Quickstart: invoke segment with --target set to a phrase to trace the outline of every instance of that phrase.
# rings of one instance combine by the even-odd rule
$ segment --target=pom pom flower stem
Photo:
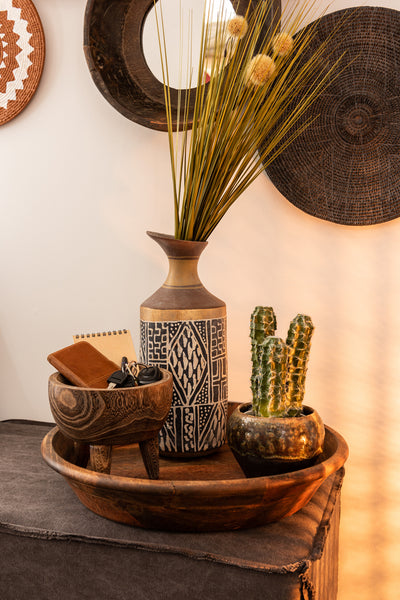
[[[296,7],[285,16],[284,25],[285,38],[279,33],[280,23],[267,29],[265,25],[272,9],[271,0],[249,3],[253,9],[226,22],[222,16],[211,24],[211,9],[205,9],[202,27],[197,86],[193,91],[190,72],[185,90],[179,90],[177,125],[174,130],[168,70],[168,60],[163,25],[161,1],[155,2],[159,44],[162,65],[175,212],[175,238],[191,240],[207,240],[231,206],[271,161],[309,125],[313,117],[301,119],[316,98],[338,73],[339,58],[330,69],[326,69],[327,58],[332,51],[331,34],[298,66],[299,61],[304,55],[314,34],[315,27],[308,27],[293,36],[310,19],[318,4],[318,0],[307,0],[296,2]],[[300,89],[303,98],[288,112],[291,100]],[[216,50],[210,60],[210,35],[214,36],[213,46]],[[209,82],[205,85],[203,76],[206,72]]]

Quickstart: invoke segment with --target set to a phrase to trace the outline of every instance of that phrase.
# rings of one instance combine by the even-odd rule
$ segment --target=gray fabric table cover
[[[230,532],[197,534],[150,531],[112,522],[96,515],[82,505],[64,479],[45,464],[40,453],[40,442],[53,425],[31,422],[9,421],[0,423],[0,599],[5,600],[182,600],[218,600],[244,597],[248,600],[333,600],[337,599],[338,543],[340,508],[340,490],[344,473],[343,469],[326,480],[305,508],[294,515],[279,522],[253,529]]]

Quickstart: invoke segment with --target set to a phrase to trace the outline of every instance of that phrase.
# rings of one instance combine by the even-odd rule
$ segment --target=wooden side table
[[[343,469],[326,480],[305,508],[287,519],[255,529],[218,533],[189,534],[152,531],[125,526],[99,517],[84,507],[63,479],[46,465],[40,456],[40,442],[51,426],[32,422],[9,421],[0,423],[0,597],[4,600],[54,600],[75,600],[187,600],[221,600],[244,597],[249,600],[336,600],[337,594],[339,522],[340,516],[340,490],[344,473]]]

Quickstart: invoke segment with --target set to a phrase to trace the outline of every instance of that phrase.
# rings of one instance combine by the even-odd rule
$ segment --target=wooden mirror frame
[[[88,0],[86,7],[84,25],[84,50],[87,63],[93,79],[98,89],[110,104],[125,117],[146,127],[163,131],[167,131],[163,85],[155,76],[148,66],[143,53],[142,34],[146,17],[154,5],[153,0]],[[270,27],[278,21],[281,11],[281,0],[271,0],[271,17],[265,27]],[[256,5],[256,0],[232,0],[237,14],[245,14],[249,5],[252,11]],[[173,113],[177,113],[177,91],[171,88]],[[125,33],[129,30],[129,36]]]

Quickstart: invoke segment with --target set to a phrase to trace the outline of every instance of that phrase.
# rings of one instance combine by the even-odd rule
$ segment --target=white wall
[[[42,81],[32,101],[18,117],[0,128],[1,185],[0,190],[1,221],[0,250],[0,363],[2,387],[0,419],[18,418],[51,420],[47,397],[47,377],[52,371],[45,358],[50,352],[72,343],[72,334],[129,327],[138,348],[139,304],[162,284],[167,264],[158,247],[144,234],[147,229],[173,234],[173,214],[166,135],[134,124],[115,111],[101,96],[91,79],[81,47],[85,0],[35,0],[46,33],[47,55]],[[200,272],[207,289],[227,301],[229,325],[229,384],[231,401],[249,400],[250,353],[248,335],[249,315],[256,304],[274,305],[283,336],[290,319],[300,311],[311,315],[316,326],[307,384],[307,403],[317,408],[326,423],[338,430],[347,439],[351,451],[343,492],[341,542],[340,599],[391,600],[398,595],[396,560],[400,553],[399,497],[400,361],[400,220],[377,226],[360,228],[335,225],[306,215],[283,198],[265,176],[260,176],[218,227],[201,259]],[[330,10],[363,4],[336,0]],[[368,3],[400,9],[400,0]],[[373,580],[369,570],[378,570],[380,580]]]

